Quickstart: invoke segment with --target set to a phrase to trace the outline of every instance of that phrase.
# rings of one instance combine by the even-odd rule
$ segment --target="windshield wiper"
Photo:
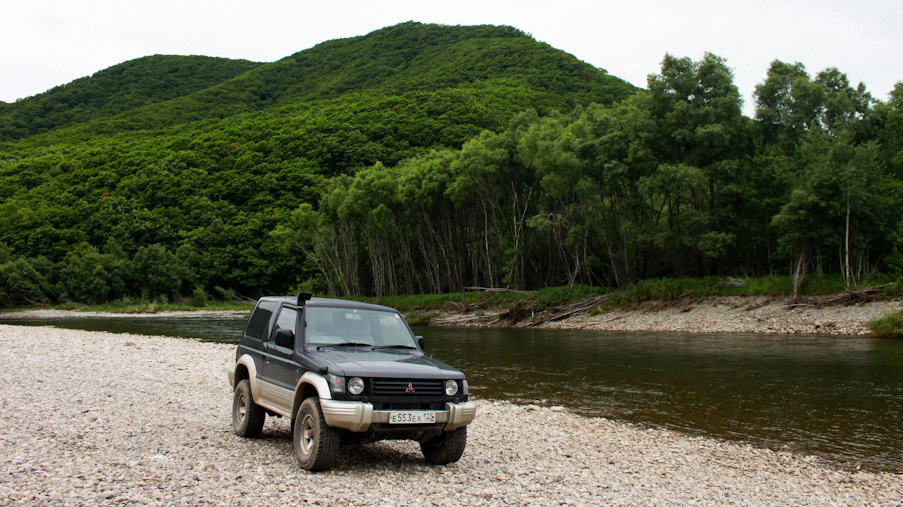
[[[381,346],[374,346],[373,348],[374,350],[387,349],[395,348],[408,349],[417,350],[417,347],[408,345],[385,345]]]
[[[322,344],[317,346],[318,350],[325,348],[340,347],[364,346],[368,347],[372,345],[367,343],[353,342],[343,342],[345,343],[329,344]]]

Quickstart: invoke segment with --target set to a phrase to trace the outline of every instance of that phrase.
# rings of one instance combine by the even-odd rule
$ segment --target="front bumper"
[[[325,420],[328,426],[345,429],[354,432],[365,432],[374,424],[389,424],[390,413],[399,411],[374,410],[372,404],[363,402],[320,399],[320,406]],[[435,410],[436,424],[442,425],[443,431],[451,431],[467,425],[475,418],[476,408],[475,404],[471,402],[446,403],[444,410]]]

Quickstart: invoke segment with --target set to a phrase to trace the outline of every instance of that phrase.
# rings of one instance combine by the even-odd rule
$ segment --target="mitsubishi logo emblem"
[[[415,389],[413,387],[412,383],[409,383],[405,392],[408,393],[415,393]]]

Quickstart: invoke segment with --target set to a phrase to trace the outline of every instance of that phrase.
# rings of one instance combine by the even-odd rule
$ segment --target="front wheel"
[[[301,467],[309,471],[322,471],[333,467],[336,463],[340,448],[340,435],[338,430],[327,426],[317,398],[307,398],[301,405],[293,424],[293,450],[295,458]]]
[[[450,432],[443,432],[439,435],[425,442],[421,442],[421,449],[427,462],[437,465],[444,465],[458,461],[462,457],[466,444],[466,427],[461,427],[454,431]]]
[[[244,379],[237,385],[234,393],[232,417],[234,432],[239,436],[249,438],[255,438],[260,436],[265,419],[266,414],[265,410],[253,401],[249,379]]]

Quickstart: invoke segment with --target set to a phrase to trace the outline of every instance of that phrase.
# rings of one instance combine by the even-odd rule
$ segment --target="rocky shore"
[[[552,320],[536,325],[538,321],[550,317],[533,315],[513,323],[501,312],[459,312],[442,314],[431,320],[431,325],[450,326],[502,326],[575,329],[607,331],[636,331],[704,333],[810,334],[847,335],[868,335],[865,322],[902,308],[899,300],[870,301],[854,304],[832,304],[826,301],[813,301],[792,306],[787,299],[762,296],[731,296],[706,298],[676,303],[670,302],[650,302],[630,308],[594,313],[582,311],[558,320]]]
[[[231,392],[225,377],[234,346],[160,337],[113,334],[38,327],[0,326],[0,504],[26,505],[200,505],[691,505],[902,505],[903,475],[841,470],[815,458],[576,415],[556,407],[521,406],[480,399],[478,417],[470,428],[468,447],[461,462],[443,468],[426,465],[415,443],[383,442],[352,449],[337,470],[319,474],[304,473],[293,461],[287,421],[268,417],[264,438],[248,441],[232,434],[230,420]]]

